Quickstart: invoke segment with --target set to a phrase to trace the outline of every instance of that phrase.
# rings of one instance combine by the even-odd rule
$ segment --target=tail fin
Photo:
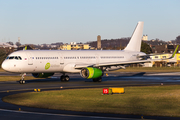
[[[124,50],[131,51],[135,51],[140,52],[141,47],[141,43],[143,31],[144,22],[138,22],[138,23],[130,40],[127,46]]]

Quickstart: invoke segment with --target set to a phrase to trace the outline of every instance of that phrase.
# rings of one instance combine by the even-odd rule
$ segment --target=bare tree
[[[16,44],[18,47],[21,46],[21,43],[17,42],[16,43]]]

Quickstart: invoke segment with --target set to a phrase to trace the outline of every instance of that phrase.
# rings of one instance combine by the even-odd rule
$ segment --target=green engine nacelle
[[[33,77],[38,78],[46,78],[50,76],[53,76],[55,74],[53,73],[32,73]]]
[[[82,77],[88,79],[92,79],[100,77],[103,75],[103,71],[100,69],[91,67],[87,67],[82,69],[80,74],[81,74]]]

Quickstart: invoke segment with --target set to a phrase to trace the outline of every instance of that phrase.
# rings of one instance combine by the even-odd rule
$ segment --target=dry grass
[[[0,72],[7,72],[5,71],[1,68],[0,67]]]
[[[52,109],[67,110],[79,111],[96,112],[106,113],[129,114],[147,115],[170,116],[180,116],[180,86],[175,85],[173,86],[163,86],[129,87],[125,87],[125,94],[102,95],[102,89],[98,88],[99,89],[83,89],[69,90],[49,91],[39,92],[25,93],[8,96],[2,99],[3,101],[15,104],[33,107]]]

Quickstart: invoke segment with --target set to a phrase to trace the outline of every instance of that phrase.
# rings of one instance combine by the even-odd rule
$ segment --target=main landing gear
[[[69,77],[67,74],[66,76],[64,72],[63,74],[60,78],[61,81],[64,82],[68,82],[70,78]]]
[[[24,78],[26,75],[26,73],[22,73],[24,74],[21,74],[21,78],[19,82],[21,84],[25,84],[25,82]]]
[[[98,77],[98,78],[93,79],[93,82],[101,82],[102,81],[102,77]]]

